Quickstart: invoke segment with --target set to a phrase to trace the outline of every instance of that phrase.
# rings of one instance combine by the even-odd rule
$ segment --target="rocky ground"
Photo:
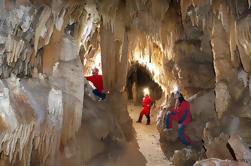
[[[157,110],[155,109],[152,110],[151,121],[151,125],[146,125],[146,118],[143,119],[142,123],[136,123],[136,121],[138,117],[141,110],[141,106],[134,106],[133,104],[129,104],[128,110],[131,118],[133,119],[133,125],[136,132],[136,136],[140,149],[139,149],[142,154],[143,154],[147,161],[147,166],[164,166],[171,165],[171,163],[166,157],[161,149],[160,143],[159,140],[159,135],[158,131],[156,127],[156,120]]]
[[[151,119],[152,117],[151,125],[145,125],[146,121],[145,118],[141,124],[135,122],[136,121],[140,112],[141,108],[140,106],[135,106],[129,102],[128,107],[128,111],[133,121],[133,126],[135,130],[136,139],[131,140],[130,142],[123,145],[117,145],[113,143],[109,148],[106,155],[101,155],[92,162],[88,163],[88,166],[129,166],[127,165],[136,166],[168,166],[172,164],[167,158],[161,149],[159,139],[159,134],[156,127],[156,110],[153,109]]]

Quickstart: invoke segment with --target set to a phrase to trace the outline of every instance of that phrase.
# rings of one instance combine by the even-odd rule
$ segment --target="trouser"
[[[185,134],[185,132],[186,126],[182,124],[180,125],[179,126],[178,133],[178,137],[181,142],[185,145],[186,145],[186,146],[191,144],[190,137],[189,139],[188,135]]]
[[[150,124],[150,113],[146,113],[143,111],[141,111],[138,121],[139,122],[141,122],[143,117],[143,115],[145,115],[147,119],[147,124]]]
[[[99,92],[97,89],[94,89],[93,92],[93,94],[103,100],[106,98],[106,94],[104,93]]]
[[[191,143],[190,139],[186,134],[185,132],[186,126],[182,124],[179,124],[178,133],[178,137],[181,142],[185,145],[190,145]],[[172,123],[173,119],[175,121],[179,121],[178,116],[177,118],[177,113],[176,115],[173,111],[172,113],[168,113],[166,114],[165,125],[167,129],[172,128]]]

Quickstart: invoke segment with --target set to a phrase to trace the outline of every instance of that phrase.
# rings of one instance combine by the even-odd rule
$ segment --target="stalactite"
[[[63,122],[65,117],[65,109],[63,106],[63,95],[61,90],[56,90],[52,88],[47,94],[48,96],[48,108],[37,101],[37,97],[34,92],[30,91],[34,88],[34,85],[30,85],[30,82],[25,81],[19,84],[19,79],[17,79],[13,76],[11,79],[0,83],[0,91],[4,93],[0,97],[0,114],[6,124],[7,129],[3,131],[1,127],[0,144],[1,142],[0,151],[9,157],[9,161],[13,164],[20,160],[25,162],[27,166],[31,163],[30,162],[31,152],[37,151],[39,159],[39,164],[45,165],[48,159],[53,159],[59,149],[59,145],[61,141],[62,137]],[[76,125],[67,126],[72,132],[76,132],[81,123],[82,111],[74,111],[75,113],[73,123],[74,121]],[[27,112],[28,106],[33,109],[35,114],[35,118],[30,121],[25,121],[24,117],[18,117],[20,116],[17,112],[22,110]],[[17,102],[25,102],[23,106],[18,110],[14,110],[13,104],[10,99],[14,96],[18,96],[16,97]],[[9,92],[9,89],[5,87],[6,82],[13,92]],[[37,84],[35,89],[37,88],[41,90],[41,86],[41,85]],[[46,112],[41,106],[48,110],[48,115]],[[46,100],[46,96],[44,96],[43,100]],[[42,89],[50,87],[42,87]],[[76,119],[80,118],[80,122]],[[28,100],[29,102],[25,101]]]
[[[41,57],[40,52],[44,46],[50,43],[52,34],[55,29],[63,33],[65,27],[70,23],[74,29],[74,37],[81,38],[80,31],[84,30],[84,37],[81,43],[84,47],[83,56],[89,61],[99,53],[101,47],[104,81],[105,87],[112,92],[108,101],[110,110],[117,116],[124,131],[130,130],[129,122],[126,110],[126,101],[120,93],[125,84],[128,65],[128,61],[134,63],[137,59],[140,64],[149,69],[155,81],[159,83],[167,91],[174,83],[173,73],[177,74],[177,79],[187,82],[198,79],[195,84],[199,84],[202,80],[197,75],[203,70],[203,79],[211,71],[202,65],[214,63],[216,78],[216,110],[220,118],[228,108],[230,102],[242,88],[237,83],[236,68],[241,67],[238,61],[238,50],[239,50],[245,71],[241,71],[238,76],[243,82],[245,87],[251,86],[247,79],[250,66],[250,20],[245,16],[236,22],[235,13],[230,10],[227,1],[197,0],[183,0],[179,1],[161,0],[131,0],[127,1],[111,0],[103,1],[88,1],[85,7],[81,4],[68,8],[68,4],[59,12],[62,1],[46,2],[52,8],[45,6],[37,11],[35,3],[33,7],[22,7],[16,11],[18,16],[11,23],[13,27],[9,27],[7,43],[1,38],[6,46],[1,53],[0,72],[7,77],[10,72],[17,74],[24,73],[28,75],[34,70],[34,77],[40,78],[38,85],[39,89],[46,85],[45,94],[38,94],[47,101],[42,101],[43,105],[50,106],[46,108],[41,108],[38,98],[31,90],[36,85],[31,85],[29,90],[22,84],[16,86],[21,96],[26,96],[25,100],[30,101],[24,105],[33,110],[35,117],[32,121],[25,123],[16,118],[16,113],[22,109],[15,110],[11,102],[14,90],[11,82],[10,90],[6,89],[6,81],[1,88],[7,92],[11,95],[0,95],[0,114],[5,116],[10,122],[6,124],[0,137],[0,151],[7,154],[13,165],[19,159],[25,161],[29,165],[32,150],[37,152],[39,165],[45,165],[58,152],[60,142],[62,146],[67,146],[68,141],[74,139],[81,125],[83,98],[83,89],[80,75],[82,75],[81,66],[78,56],[80,40],[75,40],[71,37],[60,40],[59,47],[63,50],[55,50],[61,55],[53,62],[52,75],[48,73],[49,83],[44,74],[40,73]],[[185,49],[181,51],[187,59],[179,66],[178,55],[174,48],[177,44],[177,39],[187,40],[184,45]],[[192,79],[183,79],[185,70],[180,67],[189,66],[190,61],[197,61],[192,63],[198,70]],[[213,25],[213,31],[211,35],[211,25],[212,11],[219,14],[219,23]],[[197,40],[203,44],[195,48],[188,44]],[[90,16],[90,21],[85,19],[84,8]],[[31,42],[34,42],[34,53],[31,58],[33,49]],[[214,62],[211,55],[212,48],[214,56]],[[8,65],[4,64],[6,55]],[[193,50],[186,54],[186,49]],[[210,76],[214,82],[215,75]],[[103,21],[99,22],[99,14]],[[54,54],[48,58],[56,58]],[[209,49],[205,49],[207,42]],[[180,8],[176,6],[180,2]],[[100,140],[102,134],[98,134]],[[195,55],[187,58],[190,54]],[[207,90],[214,88],[210,86]],[[188,11],[191,5],[192,10]],[[33,21],[34,16],[38,17]],[[35,28],[35,35],[32,29]],[[99,41],[99,34],[102,40]],[[187,85],[187,89],[192,88]],[[11,30],[15,33],[10,34]]]
[[[63,8],[60,13],[58,13],[56,17],[55,26],[58,31],[61,31],[64,23],[64,18],[66,11],[66,10],[67,9]]]
[[[218,19],[221,20],[222,25],[224,25],[224,20],[223,22],[224,17],[223,19],[224,14],[223,16],[222,4],[220,4],[219,11]]]
[[[24,42],[21,38],[20,40],[15,39],[10,35],[9,35],[6,43],[7,61],[8,65],[9,64],[13,62],[17,62],[17,60],[20,56],[20,55],[23,50],[24,46]]]
[[[196,15],[196,26],[199,27],[199,16]]]
[[[38,24],[35,31],[34,47],[34,52],[36,56],[36,54],[38,49],[39,39],[43,32],[44,31],[46,30],[46,26],[45,28],[46,23],[51,15],[51,9],[49,7],[45,6],[44,7],[44,8],[39,18]]]
[[[41,47],[45,46],[43,45],[48,45],[50,41],[50,39],[54,30],[54,18],[51,16],[47,22],[46,25],[46,32],[44,36],[43,35],[44,41],[44,42]],[[39,46],[38,49],[40,49]]]
[[[238,39],[237,35],[236,22],[234,18],[233,17],[232,15],[231,23],[229,27],[230,27],[229,33],[230,35],[229,40],[230,46],[231,60],[233,65],[237,68],[239,67],[240,63],[239,55],[237,53],[237,39]]]
[[[237,43],[240,54],[240,56],[241,62],[245,70],[245,71],[250,72],[251,68],[250,63],[251,65],[251,61],[250,54],[251,54],[250,49],[251,48],[249,42],[250,44],[250,15],[247,15],[247,16],[238,21],[236,27],[237,25],[237,37],[238,41]]]
[[[182,22],[184,22],[187,15],[187,11],[190,5],[191,5],[191,1],[189,0],[181,0],[180,2],[181,12],[182,18]]]
[[[206,23],[206,19],[204,17],[202,20],[202,26],[203,32],[205,29]]]
[[[168,10],[170,1],[156,0],[151,0],[151,5],[152,3],[151,7],[152,15],[154,20],[157,19],[163,20],[161,19],[163,19],[165,14],[167,11]]]
[[[23,159],[23,154],[26,153],[31,153],[31,151],[27,152],[24,152],[25,146],[29,146],[27,145],[30,139],[33,140],[33,137],[31,137],[33,131],[34,123],[32,122],[28,124],[18,124],[21,122],[16,118],[15,114],[16,114],[11,105],[10,101],[10,97],[8,88],[5,88],[3,83],[1,83],[1,89],[2,89],[4,93],[3,97],[6,99],[1,99],[1,106],[2,106],[1,110],[1,114],[2,118],[3,116],[5,117],[4,121],[8,124],[8,130],[5,131],[1,133],[0,141],[2,146],[0,146],[0,151],[9,156],[9,161],[14,164],[17,152],[19,152],[19,160]],[[28,158],[27,161],[31,161]]]

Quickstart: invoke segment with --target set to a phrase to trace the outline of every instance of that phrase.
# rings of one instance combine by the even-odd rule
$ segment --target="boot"
[[[146,125],[150,125],[150,115],[145,116],[147,117],[147,121]]]
[[[137,123],[141,123],[142,121],[143,115],[141,113],[137,121],[135,122]]]

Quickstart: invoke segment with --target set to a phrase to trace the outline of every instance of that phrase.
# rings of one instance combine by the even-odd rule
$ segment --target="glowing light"
[[[176,92],[180,90],[179,89],[176,83],[175,85],[174,83],[173,87],[172,92]]]
[[[155,78],[156,78],[160,75],[160,71],[159,69],[154,63],[150,63],[149,60],[149,56],[148,54],[140,55],[142,54],[138,51],[135,51],[133,57],[134,61],[138,61],[139,64],[144,65],[148,68],[151,73],[153,73],[154,77]]]
[[[144,95],[150,95],[150,91],[149,88],[144,88],[143,91]]]
[[[86,42],[87,39],[90,34],[91,34],[93,26],[92,20],[89,20],[84,30],[83,37],[83,42]]]
[[[102,74],[102,70],[101,59],[101,53],[99,53],[101,52],[97,53],[95,57],[94,62],[91,68],[95,68],[95,67],[99,69],[99,74]]]

